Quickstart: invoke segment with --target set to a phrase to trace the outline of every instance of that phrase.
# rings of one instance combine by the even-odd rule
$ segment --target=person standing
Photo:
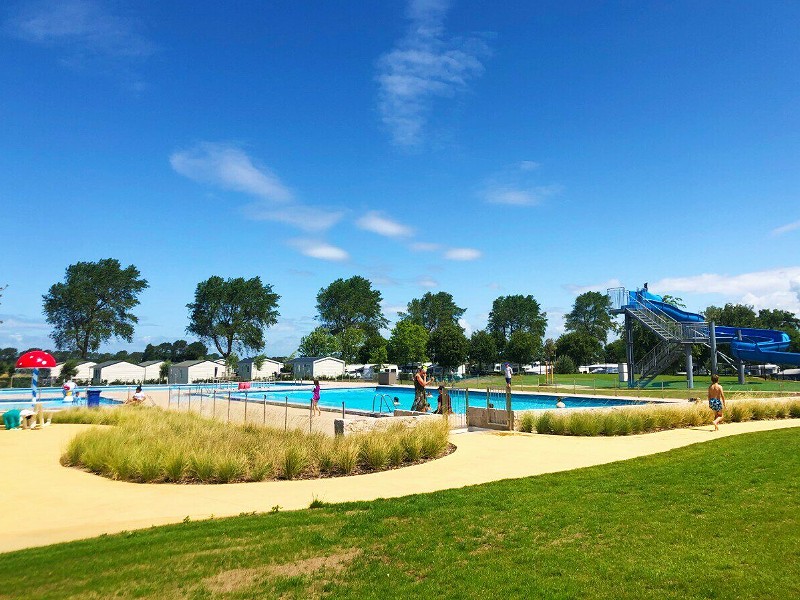
[[[319,409],[320,391],[320,384],[318,379],[313,379],[314,387],[312,393],[312,397],[311,401],[312,407],[312,414],[316,413],[317,416],[321,416],[321,410]]]
[[[511,386],[511,380],[513,372],[511,365],[509,362],[505,363],[504,371],[506,383],[506,387],[510,390]]]
[[[708,389],[708,399],[709,407],[714,413],[714,418],[713,423],[715,431],[719,429],[718,425],[723,419],[723,411],[726,406],[723,388],[719,383],[719,378],[717,374],[711,375],[711,384]]]
[[[427,412],[430,408],[427,399],[426,387],[428,384],[427,373],[427,369],[424,365],[420,367],[415,375],[414,382],[415,398],[411,408],[412,411],[421,412]]]

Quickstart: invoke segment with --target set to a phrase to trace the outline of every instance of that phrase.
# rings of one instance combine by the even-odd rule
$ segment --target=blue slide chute
[[[784,332],[775,330],[746,328],[738,328],[723,326],[715,326],[715,335],[718,343],[729,343],[731,347],[731,352],[735,358],[749,362],[766,363],[800,366],[800,353],[786,352],[790,343],[790,337]],[[654,310],[659,311],[679,322],[701,322],[705,320],[702,315],[688,312],[663,301],[662,297],[643,290],[629,292],[629,304],[634,307],[642,305]],[[738,332],[741,332],[742,339],[738,340]]]

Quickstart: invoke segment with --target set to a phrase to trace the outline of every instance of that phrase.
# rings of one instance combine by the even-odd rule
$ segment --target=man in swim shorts
[[[723,419],[723,411],[725,407],[725,400],[723,388],[719,383],[719,377],[715,373],[711,378],[711,384],[708,389],[708,396],[709,408],[715,413],[713,423],[715,431],[719,429],[718,425]]]
[[[505,377],[507,389],[511,389],[511,380],[513,372],[512,368],[510,364],[511,363],[505,363],[504,370]]]

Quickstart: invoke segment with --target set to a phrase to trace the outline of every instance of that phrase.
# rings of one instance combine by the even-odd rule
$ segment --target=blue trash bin
[[[100,398],[101,390],[87,390],[87,407],[92,407],[99,408],[100,404]]]

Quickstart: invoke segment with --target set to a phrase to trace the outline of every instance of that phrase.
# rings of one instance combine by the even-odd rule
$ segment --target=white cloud
[[[442,246],[440,244],[428,242],[413,242],[409,247],[412,251],[421,252],[431,252],[439,250]]]
[[[518,168],[523,171],[529,171],[537,169],[541,166],[541,163],[533,161],[527,160],[519,161]]]
[[[450,2],[441,0],[411,0],[408,10],[409,25],[405,36],[397,42],[394,48],[379,59],[376,78],[379,84],[379,110],[383,122],[389,130],[395,143],[402,146],[416,146],[422,141],[424,128],[430,114],[434,100],[438,97],[452,97],[458,92],[466,89],[469,81],[483,73],[481,58],[489,53],[487,45],[477,37],[464,39],[449,37],[442,26]]]
[[[519,206],[532,206],[540,204],[545,200],[562,192],[563,186],[556,184],[544,186],[537,186],[529,188],[521,188],[503,185],[491,185],[486,188],[484,195],[487,202],[495,204],[501,204]]]
[[[296,204],[289,206],[274,207],[267,202],[259,201],[244,206],[242,210],[245,216],[252,220],[267,220],[285,223],[306,231],[325,231],[340,221],[344,213],[338,210],[313,207]]]
[[[449,260],[466,261],[476,260],[482,256],[482,254],[479,250],[471,248],[452,248],[444,252],[444,258]]]
[[[345,250],[324,242],[318,241],[311,241],[304,239],[290,240],[289,244],[297,249],[303,255],[323,260],[336,261],[343,261],[349,259],[349,255]]]
[[[576,296],[591,291],[596,291],[605,292],[610,288],[622,287],[622,285],[619,279],[613,278],[603,282],[587,285],[565,284],[563,288]]]
[[[649,288],[656,293],[667,293],[716,294],[722,296],[721,302],[739,302],[753,305],[756,309],[773,308],[788,310],[795,313],[800,313],[800,266],[796,266],[734,275],[708,273],[694,276],[685,277],[665,278],[650,284]]]
[[[412,229],[402,224],[382,216],[380,213],[373,211],[368,213],[356,221],[356,225],[360,228],[383,236],[395,238],[406,237],[410,236],[414,233]]]
[[[230,144],[210,142],[202,142],[190,149],[174,152],[170,157],[170,164],[176,172],[194,181],[213,185],[220,188],[255,196],[257,200],[242,207],[243,215],[252,220],[267,220],[285,223],[306,231],[325,231],[340,221],[344,214],[343,210],[303,204],[297,201],[293,192],[268,168],[255,164],[249,155],[240,148]]]
[[[439,282],[429,277],[420,277],[416,282],[417,285],[424,288],[435,288],[439,286]]]
[[[407,306],[403,305],[385,305],[382,307],[384,313],[389,314],[398,314],[407,311]]]
[[[779,236],[792,231],[800,229],[800,220],[780,226],[772,230],[772,236]]]
[[[458,323],[464,330],[466,336],[469,337],[471,336],[474,330],[473,326],[465,319],[463,317],[458,319]]]
[[[264,167],[257,167],[246,153],[237,147],[228,144],[207,142],[201,142],[191,149],[175,152],[170,156],[170,164],[176,172],[197,182],[214,184],[222,188],[249,194],[274,202],[285,203],[293,200],[293,194],[274,174]]]
[[[156,45],[139,32],[140,24],[136,19],[112,13],[107,3],[93,0],[44,0],[29,4],[12,16],[6,23],[6,29],[14,36],[25,41],[59,49],[62,54],[62,62],[74,67],[79,67],[111,61],[118,65],[146,58],[157,51]],[[141,82],[135,81],[131,83],[134,89],[142,87]]]

